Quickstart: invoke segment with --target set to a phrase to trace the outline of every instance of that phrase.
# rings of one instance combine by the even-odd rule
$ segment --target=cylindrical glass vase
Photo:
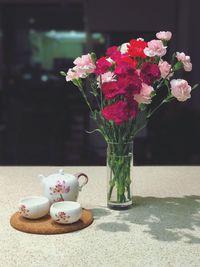
[[[114,209],[126,209],[132,207],[132,177],[133,155],[133,142],[125,143],[108,143],[107,152],[107,204],[109,208]]]

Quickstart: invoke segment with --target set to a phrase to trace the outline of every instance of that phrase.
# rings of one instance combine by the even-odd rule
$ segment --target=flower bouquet
[[[143,38],[133,39],[119,46],[114,46],[107,49],[106,55],[98,59],[94,53],[83,55],[74,60],[75,67],[69,69],[67,73],[62,71],[61,74],[65,76],[67,82],[72,81],[74,85],[78,87],[91,113],[91,117],[95,122],[98,128],[93,131],[98,131],[103,137],[108,145],[107,153],[108,185],[107,200],[108,198],[108,206],[112,208],[126,208],[132,205],[132,189],[131,185],[132,157],[133,140],[138,131],[145,127],[148,121],[155,111],[162,105],[170,102],[176,99],[179,101],[185,101],[191,97],[191,91],[198,86],[191,87],[186,80],[172,78],[178,70],[192,71],[192,64],[189,57],[182,52],[177,52],[173,54],[170,63],[163,59],[167,51],[167,45],[172,36],[171,32],[160,32],[156,34],[157,39],[146,42]],[[163,89],[163,96],[158,104],[157,94]],[[86,83],[90,85],[87,91]]]

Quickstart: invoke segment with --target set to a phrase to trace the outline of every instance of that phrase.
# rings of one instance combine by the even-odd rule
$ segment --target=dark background
[[[191,56],[194,70],[190,73],[180,73],[180,77],[187,79],[190,84],[199,83],[200,58],[199,53],[200,43],[199,24],[199,5],[197,0],[154,0],[150,1],[118,0],[90,0],[86,1],[48,0],[28,1],[0,0],[0,165],[105,165],[105,144],[99,134],[88,135],[84,130],[92,130],[93,126],[89,118],[88,110],[77,89],[71,83],[67,83],[59,74],[60,69],[66,71],[72,64],[74,54],[78,56],[92,50],[101,56],[108,46],[118,45],[133,38],[142,37],[148,40],[154,38],[156,32],[163,30],[170,30],[174,34],[168,50],[169,58],[173,51],[183,51]],[[192,99],[184,103],[175,102],[163,107],[155,115],[145,130],[138,135],[134,143],[134,160],[136,165],[200,165],[200,89],[192,92]],[[68,40],[66,36],[73,36],[74,32],[76,36]]]

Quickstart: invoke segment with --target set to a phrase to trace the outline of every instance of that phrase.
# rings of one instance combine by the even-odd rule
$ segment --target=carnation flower
[[[141,103],[146,104],[150,104],[151,102],[151,94],[154,90],[153,87],[150,86],[144,83],[142,83],[142,87],[140,93],[141,94],[138,94],[134,95],[134,98],[140,105]]]
[[[135,40],[139,41],[144,41],[144,39],[140,37]]]
[[[100,87],[100,83],[102,84],[106,82],[112,82],[116,81],[115,76],[113,72],[109,71],[109,72],[104,73],[100,76],[97,77],[97,83],[98,87]]]
[[[74,68],[70,68],[67,73],[66,75],[66,79],[67,83],[69,81],[71,81],[75,79],[79,79],[80,75],[80,73],[77,73]]]
[[[109,47],[106,52],[107,57],[108,56],[112,56],[110,55],[117,53],[115,52],[119,52],[118,47],[116,46],[111,46],[113,47]]]
[[[120,76],[123,75],[133,75],[135,70],[135,69],[133,65],[128,63],[128,62],[121,61],[118,65],[117,63],[116,69],[115,67],[114,73]]]
[[[131,68],[135,70],[137,66],[138,62],[135,60],[134,60],[130,57],[126,55],[123,55],[120,60],[117,61],[117,64],[119,64],[123,62],[125,62],[129,64]]]
[[[161,40],[153,40],[149,42],[148,43],[148,48],[147,46],[144,50],[145,55],[151,57],[157,56],[161,57],[165,55],[167,51],[166,48],[166,46],[164,46]]]
[[[155,81],[159,79],[161,75],[159,68],[157,64],[152,64],[148,62],[146,62],[142,65],[140,73],[140,78],[141,76],[142,81],[148,85],[152,85]]]
[[[177,100],[182,102],[185,101],[191,97],[190,92],[191,94],[191,87],[186,80],[180,79],[174,79],[170,81],[171,87],[171,93]]]
[[[113,104],[111,104],[103,108],[102,113],[103,117],[107,120],[111,120],[115,122],[115,123],[119,125],[132,118],[135,118],[137,114],[138,110],[138,107],[137,102],[133,101],[130,103],[120,100],[119,101]]]
[[[129,43],[123,43],[120,47],[120,51],[123,55],[124,54],[128,52],[128,47]]]
[[[95,64],[94,63],[90,54],[86,54],[88,55],[82,55],[82,56],[75,59],[73,63],[76,65],[74,68],[77,73],[78,74],[80,78],[84,78],[89,74],[94,72],[96,68]]]
[[[96,63],[96,74],[102,74],[108,71],[109,69],[112,65],[112,63],[108,61],[106,57],[101,57]]]
[[[111,59],[115,61],[120,59],[122,54],[121,53],[118,48],[117,46],[113,46],[109,48],[108,48],[106,52],[106,55],[110,57]]]
[[[171,39],[172,35],[173,34],[169,31],[161,31],[157,33],[156,32],[156,37],[161,40],[168,41]]]
[[[115,62],[111,57],[107,57],[106,59],[109,63],[114,64]]]
[[[132,57],[137,57],[146,58],[146,55],[144,53],[144,48],[147,47],[147,43],[144,41],[140,39],[138,40],[132,39],[134,40],[131,40],[129,45],[128,46],[128,54]]]
[[[110,100],[114,98],[118,95],[125,94],[125,88],[121,87],[119,87],[117,82],[106,82],[102,84],[102,90],[104,95],[106,99]]]
[[[171,65],[166,61],[160,60],[159,65],[158,64],[161,73],[161,77],[164,78],[168,77],[167,78],[169,79],[173,74],[174,73],[169,74],[171,70]]]
[[[105,97],[105,98],[109,100],[114,98],[119,95],[123,95],[127,97],[133,97],[134,94],[139,94],[141,87],[141,83],[142,83],[137,73],[132,73],[134,74],[130,75],[119,76],[117,80],[115,81],[110,82],[106,82],[102,84],[102,90]]]
[[[192,70],[192,65],[191,61],[190,56],[184,54],[186,53],[182,52],[176,52],[176,56],[178,60],[179,61],[183,63],[183,67],[185,71],[189,71],[188,72]]]

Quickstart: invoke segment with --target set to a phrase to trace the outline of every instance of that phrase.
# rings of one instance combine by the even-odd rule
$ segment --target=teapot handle
[[[82,173],[79,173],[75,174],[75,175],[79,181],[79,179],[82,175],[84,178],[84,180],[82,184],[79,183],[79,191],[81,191],[84,185],[85,186],[88,182],[88,176],[86,174]]]

